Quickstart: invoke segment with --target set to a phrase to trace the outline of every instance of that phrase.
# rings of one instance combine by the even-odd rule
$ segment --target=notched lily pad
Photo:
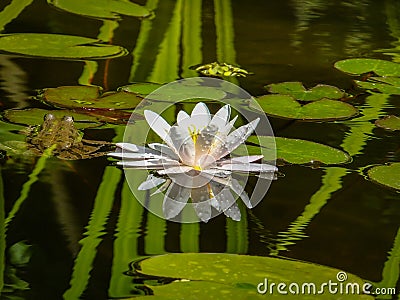
[[[42,124],[46,114],[53,114],[56,118],[61,118],[65,116],[72,116],[74,119],[74,124],[76,128],[80,129],[100,126],[102,123],[98,122],[96,117],[89,116],[71,111],[65,110],[49,110],[34,108],[28,109],[21,109],[23,110],[15,109],[9,109],[4,112],[4,118],[8,121],[12,123],[27,125],[31,126],[36,125]]]
[[[162,86],[161,84],[153,83],[135,83],[128,85],[118,88],[118,91],[122,91],[134,93],[140,96],[142,96],[144,97],[158,89],[158,88]]]
[[[266,87],[270,93],[278,94],[287,95],[291,96],[298,100],[305,101],[313,101],[320,100],[324,98],[331,99],[340,99],[344,97],[345,93],[338,88],[330,85],[319,84],[312,88],[307,90],[301,82],[281,82],[283,83],[270,84],[266,86]]]
[[[273,148],[276,144],[276,158],[285,162],[293,164],[314,164],[319,163],[327,165],[334,164],[341,164],[351,162],[351,157],[346,152],[329,146],[306,140],[296,139],[281,137],[259,136],[251,136],[246,140],[250,143],[256,144],[258,149],[260,144],[268,148]],[[268,161],[269,157],[263,157]],[[251,148],[249,150],[251,153]]]
[[[269,288],[264,294],[257,292],[257,288],[260,284],[261,293],[267,279],[270,289],[272,283],[286,283],[286,289],[289,283],[299,283],[301,293],[301,284],[313,282],[317,291],[325,282],[339,282],[337,276],[340,270],[319,265],[298,261],[277,258],[229,254],[195,253],[180,253],[178,254],[170,254],[152,257],[139,262],[137,272],[146,275],[182,279],[160,286],[147,286],[153,291],[155,299],[202,299],[206,290],[207,299],[263,299],[267,298],[284,299],[297,297],[300,295],[281,294],[275,290],[272,294]],[[347,282],[358,284],[361,292],[364,281],[360,278],[351,274],[347,274]],[[373,299],[373,297],[365,295],[349,294],[345,299]],[[337,299],[337,295],[326,292],[318,295],[318,299]],[[307,294],[302,294],[300,299],[315,299],[316,295],[311,292]],[[144,296],[138,299],[145,299]]]
[[[143,100],[135,94],[121,91],[122,92],[110,92],[101,94],[102,90],[99,86],[61,86],[61,87],[44,89],[40,97],[44,101],[57,107],[74,108],[83,108],[81,107],[89,108],[108,109],[112,110],[117,109],[133,109]]]
[[[77,36],[54,34],[30,33],[18,33],[16,34],[8,34],[0,36],[0,51],[2,51],[24,55],[40,57],[81,60],[84,59],[107,59],[126,55],[128,52],[125,48],[118,46],[101,43],[99,40]]]
[[[372,181],[382,185],[396,190],[400,190],[400,163],[391,163],[393,164],[386,165],[382,165],[373,167],[367,171],[368,176]]]
[[[334,65],[338,70],[354,75],[360,75],[365,73],[372,72],[380,76],[400,76],[400,64],[389,61],[377,59],[361,58],[353,58],[351,59],[347,59],[336,62]]]
[[[256,100],[266,114],[273,116],[291,119],[307,120],[312,121],[323,121],[347,119],[354,116],[358,113],[357,109],[350,104],[340,101],[328,99],[324,99],[312,102],[305,105],[302,105],[291,96],[274,94],[272,95],[266,95],[256,98]]]
[[[375,121],[375,125],[382,128],[393,131],[400,130],[400,117],[398,117],[394,115],[390,115]]]
[[[72,13],[88,17],[100,19],[119,19],[121,14],[122,15],[137,17],[146,17],[150,15],[150,11],[145,7],[129,1],[125,0],[55,0],[46,0],[49,4],[54,6],[59,9]]]

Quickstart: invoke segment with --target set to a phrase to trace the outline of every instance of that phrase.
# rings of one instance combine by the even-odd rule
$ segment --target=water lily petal
[[[218,160],[219,159],[226,156],[234,150],[240,145],[245,142],[245,141],[251,134],[255,129],[261,118],[258,118],[247,124],[240,127],[228,135],[226,139],[224,144],[222,144],[215,148],[211,154]]]
[[[196,165],[201,165],[199,166],[205,167],[215,162],[215,159],[211,156],[206,156],[210,151],[211,147],[213,146],[214,140],[218,131],[218,127],[215,125],[207,125],[198,135],[196,140],[195,147],[195,159]]]
[[[198,102],[192,111],[191,116],[191,121],[194,126],[197,130],[201,130],[209,124],[211,120],[211,115],[208,108],[206,104],[202,102]]]
[[[144,113],[145,118],[147,122],[153,131],[166,143],[170,146],[172,145],[172,142],[170,137],[169,134],[171,127],[161,116],[154,112],[149,110],[145,110]]]
[[[195,209],[196,213],[200,219],[204,222],[208,222],[208,221],[211,217],[211,205],[209,202],[210,195],[208,189],[207,185],[202,187],[198,188],[192,188],[191,191],[191,197],[194,209]]]
[[[278,170],[275,166],[267,164],[247,163],[249,164],[224,164],[217,168],[224,170],[229,170],[233,172],[235,171],[240,172],[275,172]]]
[[[128,151],[135,152],[139,152],[139,148],[138,146],[134,144],[121,142],[122,143],[116,143],[116,146],[121,149]]]
[[[239,181],[234,178],[231,178],[231,189],[241,198],[243,202],[248,208],[252,208],[253,206],[251,202],[250,201],[249,197],[245,191],[244,188],[245,187],[241,185]]]
[[[163,155],[165,155],[172,159],[177,160],[179,160],[179,156],[175,153],[174,149],[172,149],[168,146],[164,144],[158,143],[152,143],[147,145],[154,150],[159,152]]]
[[[154,176],[150,174],[147,178],[146,181],[143,182],[139,185],[138,190],[148,190],[158,186],[166,181],[166,179]]]
[[[228,209],[224,210],[224,214],[228,217],[229,217],[235,221],[240,221],[241,219],[241,215],[240,210],[236,202],[234,202]]]
[[[256,175],[257,177],[268,180],[277,180],[278,176],[276,172],[272,173],[273,172],[269,172],[265,173],[261,173]]]
[[[108,155],[113,157],[127,159],[141,160],[150,159],[163,159],[163,156],[150,153],[140,153],[124,152],[118,153],[120,152],[116,152],[112,153],[109,153]]]
[[[220,164],[231,164],[242,163],[247,164],[261,159],[265,156],[261,155],[252,155],[250,156],[246,156],[234,157],[226,160],[220,161]]]
[[[214,196],[218,202],[220,207],[220,211],[224,211],[230,207],[235,201],[235,199],[230,191],[230,187],[226,185],[219,184],[214,182],[211,182],[211,186],[212,192]]]
[[[177,165],[179,166],[175,166],[169,167],[165,169],[158,171],[157,173],[161,175],[166,175],[179,174],[183,174],[192,170],[193,170],[193,168],[188,166],[182,165]]]
[[[163,210],[164,216],[168,219],[174,218],[176,216],[180,213],[186,204],[190,196],[191,189],[182,186],[174,183],[171,183],[165,195],[163,203]]]
[[[167,179],[164,184],[163,184],[154,192],[149,196],[152,196],[159,193],[164,192],[168,188],[172,181],[169,179]]]
[[[116,163],[121,166],[125,167],[154,170],[163,169],[167,167],[176,166],[177,162],[172,160],[158,159],[148,159],[150,160],[128,161],[121,161]]]
[[[177,118],[177,122],[178,126],[182,127],[183,128],[189,128],[191,124],[191,119],[190,115],[185,112],[185,111],[182,110],[178,112]]]
[[[181,127],[177,126],[173,126],[170,130],[170,137],[172,141],[173,145],[177,152],[182,162],[187,165],[193,165],[195,157],[195,148],[194,143],[192,139],[189,134],[188,130],[185,130]]]
[[[210,125],[215,125],[218,129],[218,131],[220,131],[224,130],[226,126],[229,121],[230,116],[231,112],[231,108],[229,104],[227,104],[217,111],[216,113],[211,120],[209,124]]]

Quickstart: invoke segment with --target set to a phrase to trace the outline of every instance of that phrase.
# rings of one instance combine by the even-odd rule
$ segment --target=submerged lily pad
[[[320,120],[333,120],[346,119],[355,116],[358,112],[356,108],[349,104],[341,101],[326,99],[324,99],[312,102],[305,105],[302,105],[292,97],[287,95],[265,95],[255,99],[257,101],[265,113],[269,115],[285,118],[307,120],[313,121]]]
[[[119,88],[118,90],[121,91],[130,92],[144,97],[158,89],[158,88],[162,86],[161,84],[153,83],[132,83],[134,84],[127,85]]]
[[[252,136],[247,139],[248,142],[258,145],[261,143],[264,147],[273,148],[276,144],[276,158],[285,162],[293,164],[299,164],[320,163],[328,165],[331,164],[341,164],[349,162],[351,158],[347,153],[341,150],[325,145],[310,141],[298,139],[294,139],[282,137],[258,136]],[[257,153],[252,153],[254,149],[250,148],[253,146],[248,146],[249,154],[259,154]],[[272,158],[264,157],[267,160]],[[260,146],[256,146],[257,149]]]
[[[88,108],[111,109],[133,109],[143,100],[135,94],[121,91],[122,92],[110,92],[101,94],[102,90],[99,86],[61,86],[61,87],[44,89],[41,98],[46,102],[58,107],[75,108],[81,108],[83,107]]]
[[[65,110],[49,110],[34,108],[29,109],[24,109],[20,110],[16,109],[9,109],[4,112],[4,118],[10,122],[19,124],[28,125],[39,125],[43,123],[44,117],[45,115],[50,113],[54,115],[55,117],[60,118],[64,116],[72,116],[74,119],[74,124],[76,128],[80,129],[99,126],[103,123],[98,122],[96,117],[89,116],[71,111]]]
[[[312,283],[316,286],[311,287],[309,294],[303,293],[300,299],[315,299],[316,291],[320,289],[322,284],[329,282],[341,282],[337,279],[338,273],[347,276],[347,281],[359,285],[361,294],[364,281],[355,275],[344,273],[337,269],[305,262],[277,258],[228,254],[192,253],[180,253],[178,254],[170,254],[152,257],[139,262],[137,272],[146,275],[182,279],[162,286],[147,286],[153,291],[155,299],[203,299],[206,291],[207,299],[259,299],[271,298],[285,299],[299,296],[303,283]],[[285,294],[279,293],[276,289],[271,289],[271,283],[279,284],[285,282],[285,289],[289,292]],[[298,283],[300,292],[296,295],[290,293],[288,287],[289,283]],[[331,294],[327,291],[318,295],[318,299],[338,299],[336,294]],[[357,295],[348,294],[345,299],[374,299],[366,295]],[[268,289],[263,293],[265,287],[265,280],[268,280]],[[257,291],[259,285],[261,293]],[[138,299],[146,299],[145,296]]]
[[[360,75],[365,73],[372,72],[380,76],[400,76],[400,64],[389,61],[377,59],[361,58],[353,58],[351,59],[347,59],[336,62],[334,65],[338,70],[351,74],[356,75]]]
[[[298,100],[305,101],[313,101],[320,100],[324,98],[333,99],[339,99],[345,96],[345,93],[338,88],[333,86],[321,84],[317,85],[312,88],[307,90],[301,82],[283,82],[281,83],[271,84],[266,86],[266,87],[270,93],[273,93],[291,96]]]
[[[119,19],[119,15],[124,15],[136,17],[146,17],[150,15],[150,11],[146,8],[140,5],[131,2],[126,0],[56,0],[47,0],[48,3],[62,10],[72,13],[89,17],[101,19]]]
[[[377,183],[393,189],[400,190],[400,163],[393,163],[389,165],[387,165],[375,166],[368,170],[368,177],[373,181]]]
[[[107,59],[126,55],[129,52],[124,48],[119,46],[104,44],[98,40],[84,37],[55,34],[29,33],[20,33],[16,34],[8,34],[0,36],[0,50],[3,51],[25,55],[41,57],[67,59]]]
[[[204,101],[203,99],[215,100],[219,100],[225,97],[226,93],[222,90],[215,88],[206,86],[198,85],[188,85],[184,84],[174,83],[175,84],[167,85],[169,84],[163,86],[158,90],[150,94],[147,98],[151,100],[170,102],[183,101]]]
[[[395,131],[396,130],[400,130],[400,117],[398,117],[394,115],[390,115],[380,119],[375,122],[375,125],[382,128]]]

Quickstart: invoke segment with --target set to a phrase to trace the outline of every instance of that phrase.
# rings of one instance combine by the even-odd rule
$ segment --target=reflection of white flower
[[[259,122],[259,118],[231,132],[237,117],[230,121],[231,108],[228,104],[224,106],[212,117],[205,103],[198,103],[190,115],[183,111],[179,111],[177,118],[177,124],[171,126],[159,115],[147,109],[144,113],[145,117],[152,130],[158,134],[165,144],[155,143],[149,144],[148,148],[128,143],[117,143],[117,152],[108,155],[124,159],[119,164],[127,168],[146,169],[155,171],[137,188],[141,190],[148,190],[162,185],[155,193],[166,190],[163,205],[163,211],[166,218],[170,219],[176,217],[182,210],[190,198],[198,217],[206,223],[211,217],[212,207],[218,211],[223,211],[225,215],[239,222],[241,215],[231,190],[240,197],[247,207],[252,208],[250,200],[238,178],[235,174],[242,175],[253,173],[263,178],[273,179],[277,170],[275,166],[254,162],[263,159],[262,155],[232,157],[228,155],[249,137]]]

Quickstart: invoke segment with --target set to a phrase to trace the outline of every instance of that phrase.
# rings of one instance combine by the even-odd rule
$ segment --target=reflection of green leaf
[[[400,64],[394,63],[394,62],[377,59],[359,58],[353,58],[351,59],[347,59],[336,62],[334,66],[341,71],[351,74],[356,75],[365,74],[363,73],[373,72],[378,75],[383,76],[400,76]]]
[[[19,124],[30,125],[39,125],[43,123],[44,117],[46,114],[50,113],[58,118],[62,118],[64,116],[72,116],[74,119],[74,124],[76,128],[80,129],[84,128],[100,126],[102,124],[98,122],[96,117],[95,117],[66,110],[49,110],[34,108],[30,109],[25,109],[21,110],[15,109],[10,109],[5,111],[4,116],[8,121]]]
[[[400,117],[394,116],[396,115],[391,115],[380,119],[375,122],[375,125],[382,128],[395,131],[396,130],[400,130]]]
[[[312,88],[307,90],[305,88],[301,82],[281,82],[283,83],[271,84],[266,86],[269,92],[291,96],[298,100],[305,101],[313,101],[320,100],[324,98],[333,99],[339,99],[344,97],[345,93],[336,87],[328,85],[319,84]]]
[[[101,88],[97,86],[62,86],[55,88],[49,88],[45,89],[42,95],[42,99],[46,102],[50,103],[58,107],[74,108],[78,107],[79,108],[84,107],[89,108],[112,109],[131,109],[136,107],[143,99],[134,94],[122,91],[120,92],[109,92],[101,95]]]
[[[157,256],[139,262],[138,272],[146,275],[185,279],[181,281],[176,281],[171,285],[167,284],[163,286],[149,286],[153,291],[155,296],[163,296],[167,299],[198,299],[201,292],[204,297],[204,290],[207,289],[207,298],[224,299],[243,298],[236,296],[241,295],[246,299],[262,299],[270,297],[285,299],[290,296],[277,293],[270,294],[270,289],[265,296],[257,293],[257,286],[267,278],[269,284],[283,282],[287,284],[295,282],[300,285],[306,282],[313,282],[319,290],[320,285],[329,281],[338,282],[336,278],[339,270],[310,263],[276,258],[230,254],[190,253],[182,253]],[[347,282],[359,284],[361,289],[364,281],[356,276],[348,273]],[[346,299],[373,299],[372,297],[364,295],[346,295]],[[337,299],[337,295],[323,293],[317,298],[328,299]],[[315,299],[315,295],[303,295],[301,299]],[[229,295],[225,298],[224,294]]]
[[[400,163],[393,163],[389,165],[387,165],[375,166],[368,170],[368,175],[371,180],[377,183],[393,189],[400,190]]]
[[[266,95],[256,98],[256,100],[264,111],[269,115],[285,118],[293,119],[314,120],[330,120],[347,119],[357,114],[357,109],[350,104],[339,101],[327,99],[318,100],[307,104],[303,106],[292,97],[285,95]]]
[[[120,15],[124,15],[136,17],[146,17],[150,15],[150,12],[144,7],[126,0],[83,0],[85,1],[77,0],[47,0],[48,3],[58,8],[59,9],[67,11],[71,13],[77,14],[89,17],[101,19],[118,19]]]
[[[118,90],[123,91],[129,92],[137,94],[141,96],[146,96],[154,91],[163,85],[155,83],[132,83],[134,84],[127,85],[119,88]]]
[[[70,59],[105,59],[122,56],[127,54],[127,50],[122,47],[113,45],[101,44],[98,40],[84,37],[76,36],[53,34],[31,33],[20,33],[16,34],[9,34],[0,36],[0,50],[3,51],[25,55],[51,58]]]
[[[272,148],[275,141],[277,151],[276,156],[279,159],[289,163],[298,164],[303,164],[319,162],[325,164],[342,164],[350,161],[350,156],[346,153],[338,149],[329,146],[305,140],[280,137],[260,136],[252,136],[247,139],[248,142],[259,145],[260,143],[265,147]],[[269,160],[266,156],[265,159]]]
[[[31,248],[32,246],[28,244],[24,241],[20,241],[12,245],[9,249],[9,259],[11,264],[18,266],[23,266],[28,264],[31,258],[32,253]]]

